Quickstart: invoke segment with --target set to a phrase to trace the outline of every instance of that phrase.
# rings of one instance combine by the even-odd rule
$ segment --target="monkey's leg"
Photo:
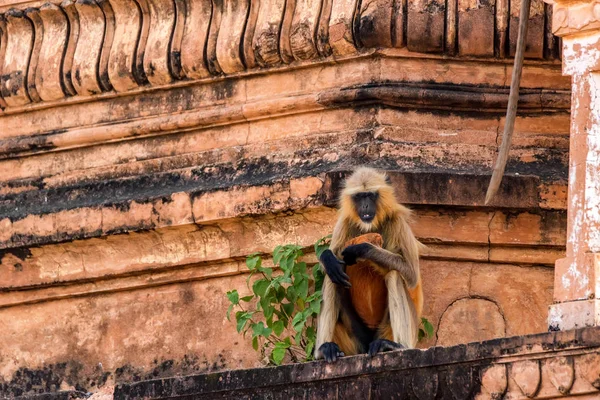
[[[406,348],[415,348],[418,338],[418,326],[417,315],[414,304],[408,294],[407,288],[401,275],[398,271],[392,270],[385,277],[386,285],[388,289],[388,301],[390,324],[392,332],[393,342],[399,343]]]
[[[317,337],[315,347],[315,359],[323,358],[321,347],[327,344],[324,349],[331,347],[328,343],[333,342],[334,333],[338,319],[340,310],[338,294],[335,286],[329,277],[326,275],[324,279],[322,291],[323,291],[323,299],[317,327]]]

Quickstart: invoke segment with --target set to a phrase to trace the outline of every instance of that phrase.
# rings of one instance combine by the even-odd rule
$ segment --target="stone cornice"
[[[355,56],[369,49],[406,47],[411,51],[463,57],[503,58],[512,54],[517,18],[505,7],[495,7],[486,3],[465,7],[439,1],[415,2],[381,0],[361,3],[355,0],[319,1],[279,1],[139,0],[66,0],[62,2],[5,2],[0,5],[0,107],[7,109],[73,97],[88,99],[101,93],[123,93],[143,87],[163,87],[180,81],[206,79],[248,71],[327,59],[334,60]],[[557,55],[554,39],[544,29],[547,14],[542,4],[532,12],[532,33],[528,42],[529,58],[554,59]]]
[[[38,134],[4,138],[0,137],[0,159],[12,158],[58,150],[89,146],[105,142],[136,137],[157,135],[191,129],[206,128],[271,118],[283,115],[292,115],[329,109],[370,105],[407,109],[479,112],[495,114],[502,114],[506,108],[509,89],[501,87],[478,87],[467,85],[435,84],[420,84],[408,82],[371,82],[371,83],[301,95],[257,100],[204,107],[180,113],[152,115],[118,124],[91,126],[80,126],[69,129],[59,129],[49,126],[47,131]],[[570,92],[566,90],[526,89],[520,91],[519,112],[527,115],[557,112],[568,112],[570,108]]]
[[[560,0],[547,2],[554,4],[552,19],[552,30],[555,35],[563,37],[588,32],[594,30],[600,30],[600,1],[596,0],[592,1],[569,1]]]
[[[45,244],[190,223],[210,223],[222,219],[301,209],[310,205],[322,205],[335,206],[340,182],[339,173],[328,174],[327,185],[318,188],[308,196],[297,198],[291,194],[289,187],[298,179],[306,178],[307,173],[282,173],[283,163],[261,159],[246,159],[238,165],[224,164],[182,169],[156,174],[148,174],[126,178],[87,182],[78,185],[25,191],[21,193],[0,196],[0,249]],[[400,202],[413,205],[441,205],[463,207],[484,207],[482,194],[489,175],[473,172],[467,174],[454,171],[432,171],[419,173],[391,173],[397,181]],[[544,198],[544,192],[558,184],[550,179],[531,176],[507,176],[496,201],[491,205],[500,209],[543,210],[555,210],[557,206]],[[265,191],[264,197],[275,197],[281,200],[263,205],[257,200],[245,200],[248,194],[242,195],[241,200],[229,199],[226,207],[215,216],[216,205],[211,206],[214,212],[207,213],[205,208],[214,202],[212,193],[235,194],[253,192],[256,188]],[[336,168],[336,163],[318,159],[295,164],[295,168],[301,165],[311,173],[329,171]],[[446,188],[451,180],[455,189]],[[82,228],[82,219],[89,222]],[[227,208],[234,204],[235,211]],[[379,162],[391,162],[382,158]],[[255,170],[262,171],[257,177]],[[557,208],[563,210],[564,204]]]

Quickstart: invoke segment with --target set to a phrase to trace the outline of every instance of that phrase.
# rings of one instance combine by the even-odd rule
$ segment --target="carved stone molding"
[[[108,140],[125,139],[129,137],[150,136],[194,128],[208,128],[217,126],[244,122],[248,119],[257,120],[266,119],[285,114],[298,114],[336,108],[370,105],[393,107],[397,109],[439,110],[452,111],[470,111],[475,110],[493,115],[503,113],[508,101],[508,89],[495,87],[475,87],[439,84],[421,84],[397,82],[373,82],[369,84],[330,90],[288,98],[264,99],[243,104],[228,104],[187,111],[172,115],[158,115],[120,124],[105,126],[80,126],[70,129],[59,129],[50,126],[43,134],[30,135],[26,134],[15,137],[0,138],[0,160],[68,148],[94,145]],[[564,90],[522,89],[519,100],[520,112],[532,115],[555,112],[567,112],[570,108],[570,93]]]
[[[467,57],[504,58],[513,54],[518,18],[502,1],[497,8],[493,2],[427,0],[408,2],[404,0],[380,0],[369,2],[350,0],[66,0],[45,3],[21,1],[15,9],[0,5],[0,109],[10,109],[77,96],[82,99],[102,93],[121,93],[147,87],[162,87],[179,81],[204,79],[264,68],[280,67],[302,62],[352,57],[370,49],[407,47],[410,51]],[[554,40],[547,32],[544,21],[550,15],[540,0],[535,0],[527,53],[530,58],[552,60],[558,55]]]
[[[551,1],[554,5],[552,20],[552,30],[554,34],[561,37],[600,29],[600,1],[595,0],[584,2],[563,4],[563,1]]]

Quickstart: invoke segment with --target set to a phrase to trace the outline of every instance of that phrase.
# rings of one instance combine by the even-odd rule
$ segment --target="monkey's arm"
[[[337,259],[333,252],[329,248],[321,254],[320,261],[325,270],[325,271],[333,283],[350,287],[349,276],[345,272],[344,267],[344,263]]]
[[[334,228],[330,245],[330,248],[322,253],[319,260],[323,268],[333,283],[350,287],[349,277],[345,272],[345,264],[338,258],[340,254],[339,252],[345,242],[351,237],[347,227],[348,223],[343,218],[339,218]]]
[[[347,265],[351,265],[355,264],[358,258],[366,259],[371,261],[386,269],[399,271],[409,288],[415,287],[418,280],[418,274],[414,265],[406,261],[402,255],[394,253],[390,251],[373,245],[369,243],[363,243],[347,247],[342,253],[344,261]]]

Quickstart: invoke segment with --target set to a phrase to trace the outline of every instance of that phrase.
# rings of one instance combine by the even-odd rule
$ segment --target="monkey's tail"
[[[317,337],[314,352],[315,359],[319,359],[323,357],[320,351],[320,346],[327,342],[331,342],[333,339],[335,328],[339,313],[339,306],[337,293],[333,284],[328,276],[325,276],[323,287],[323,299],[317,327]]]
[[[403,279],[398,271],[392,270],[387,274],[385,278],[388,291],[388,299],[390,322],[393,334],[393,340],[409,348],[415,348],[418,338],[418,325],[415,307],[409,296]]]

